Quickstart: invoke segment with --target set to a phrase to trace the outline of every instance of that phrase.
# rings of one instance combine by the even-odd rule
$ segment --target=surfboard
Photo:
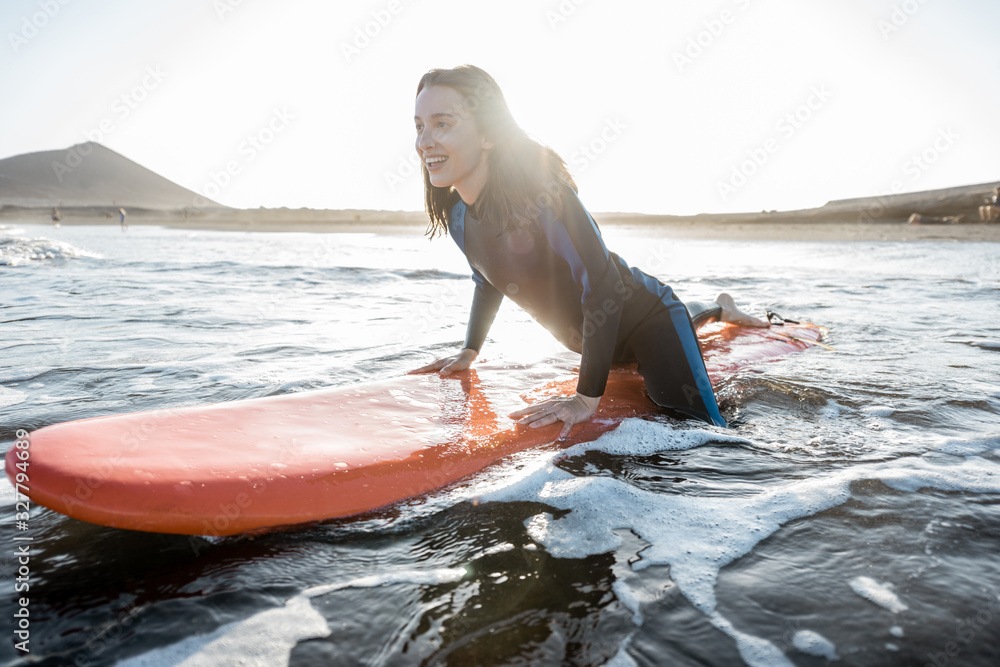
[[[464,371],[444,378],[436,374],[412,375],[340,387],[217,404],[91,418],[47,426],[22,437],[7,451],[5,471],[18,490],[36,503],[76,519],[116,528],[165,533],[213,536],[234,535],[359,514],[435,490],[477,472],[515,452],[555,442],[562,423],[540,428],[518,427],[507,415],[515,382],[525,377],[500,367]],[[703,352],[714,386],[747,367],[817,345],[825,330],[813,324],[785,324],[764,329],[744,328],[716,321],[698,330]],[[614,367],[597,413],[555,446],[566,446],[594,439],[627,418],[662,414],[646,395],[643,381],[633,367]],[[575,391],[576,377],[539,385],[521,397],[528,403],[556,393],[570,395]]]

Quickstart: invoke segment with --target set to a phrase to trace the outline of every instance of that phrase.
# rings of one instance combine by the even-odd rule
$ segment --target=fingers
[[[527,406],[515,412],[509,413],[508,417],[515,418],[521,417],[538,412],[555,411],[557,403],[555,399],[547,399],[549,400]]]
[[[417,374],[433,372],[440,370],[454,362],[451,358],[445,358],[443,359],[438,359],[431,363],[417,369],[411,370],[406,374]]]
[[[570,433],[575,422],[564,422],[564,425],[560,433],[558,440],[562,440],[566,438]]]
[[[538,428],[550,425],[560,421],[567,421],[572,424],[575,420],[571,412],[559,405],[547,404],[540,404],[531,407],[531,410],[524,410],[511,414],[512,417],[528,412],[516,424],[523,425],[533,428]]]
[[[522,417],[525,415],[529,415],[533,412],[538,412],[541,408],[541,404],[536,405],[530,405],[525,408],[521,408],[520,410],[516,410],[508,415],[506,416],[513,418],[518,417]]]
[[[452,373],[465,370],[469,368],[470,364],[460,359],[456,360],[452,360],[441,369],[441,375],[448,375]]]
[[[439,369],[440,360],[416,369],[408,371],[407,374],[419,374],[431,372]]]

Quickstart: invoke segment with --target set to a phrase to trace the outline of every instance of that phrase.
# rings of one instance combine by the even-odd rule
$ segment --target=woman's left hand
[[[566,437],[574,424],[586,421],[596,410],[600,401],[600,397],[590,397],[577,393],[574,397],[560,396],[545,400],[509,414],[510,418],[520,418],[516,424],[537,428],[561,421],[565,424],[559,436],[560,440]]]

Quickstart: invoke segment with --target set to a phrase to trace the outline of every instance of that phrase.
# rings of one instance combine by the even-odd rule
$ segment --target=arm
[[[504,295],[489,283],[479,272],[473,269],[473,279],[476,285],[463,349],[459,354],[437,360],[423,367],[411,371],[407,374],[414,374],[438,371],[443,375],[467,369],[478,355],[501,303]]]
[[[503,299],[503,294],[485,279],[477,270],[473,269],[473,280],[476,285],[471,308],[464,346],[466,350],[471,350],[478,354],[483,344]]]
[[[581,304],[584,317],[581,337],[581,360],[577,393],[585,398],[599,398],[604,392],[614,352],[625,294],[625,288],[597,227],[574,193],[567,191],[563,214],[559,220],[550,215],[542,219],[548,241],[559,256],[569,264],[574,280],[581,289]]]

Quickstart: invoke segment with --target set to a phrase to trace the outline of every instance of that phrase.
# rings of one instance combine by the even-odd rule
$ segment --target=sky
[[[339,208],[421,210],[422,181],[415,165],[413,107],[416,84],[427,69],[471,63],[486,69],[499,82],[521,127],[565,158],[589,210],[683,214],[805,208],[837,199],[1000,181],[1000,4],[994,0],[672,0],[370,0],[182,0],[154,3],[113,0],[4,0],[0,13],[1,158],[94,140],[204,196],[233,207]]]

